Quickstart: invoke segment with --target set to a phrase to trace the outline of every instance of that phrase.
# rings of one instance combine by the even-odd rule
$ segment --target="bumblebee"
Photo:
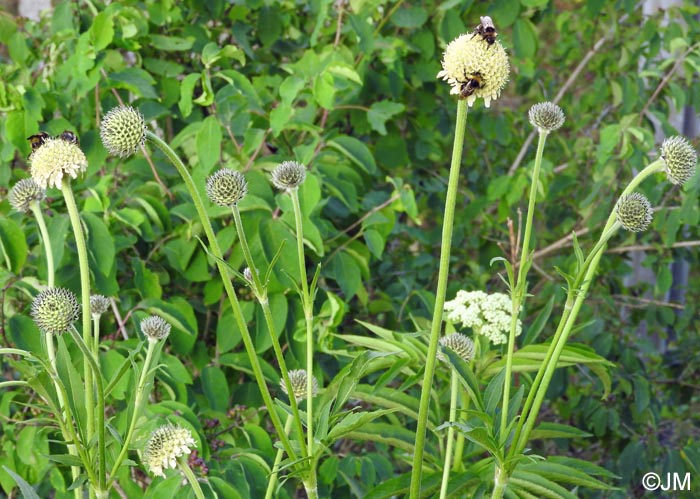
[[[490,46],[494,43],[498,35],[495,28],[494,24],[490,16],[480,16],[480,24],[475,27],[473,36],[480,35]]]
[[[47,132],[39,132],[38,134],[32,135],[27,138],[30,143],[32,151],[33,152],[43,145],[50,136]]]
[[[482,78],[479,73],[473,73],[470,78],[465,75],[466,80],[461,84],[460,91],[460,95],[462,98],[466,98],[473,94],[476,89],[482,88],[484,83]]]
[[[79,145],[79,140],[76,134],[71,131],[67,130],[65,130],[60,134],[59,138],[67,142],[74,143],[72,144]]]

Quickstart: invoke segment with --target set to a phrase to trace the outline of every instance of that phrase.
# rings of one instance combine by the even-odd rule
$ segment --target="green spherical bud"
[[[47,138],[42,145],[30,155],[30,172],[33,179],[41,188],[45,189],[49,187],[61,188],[64,175],[67,175],[74,179],[86,170],[88,165],[85,155],[77,144],[58,138]]]
[[[244,198],[247,193],[247,183],[244,176],[240,172],[225,168],[215,172],[212,176],[207,179],[206,188],[207,195],[212,202],[223,207],[230,207],[235,205]]]
[[[177,459],[182,456],[187,455],[191,453],[191,449],[196,447],[196,442],[189,430],[181,427],[169,424],[159,428],[152,433],[146,445],[143,455],[143,461],[151,473],[157,476],[165,477],[164,469],[175,469],[177,466]]]
[[[165,338],[169,335],[171,328],[170,324],[160,317],[153,315],[141,321],[140,326],[142,332],[147,338],[149,342],[156,342]]]
[[[67,331],[79,317],[80,310],[80,306],[76,297],[72,292],[64,288],[50,288],[41,292],[34,298],[31,309],[31,315],[35,323],[39,329],[48,334],[61,334]]]
[[[468,363],[473,358],[474,352],[474,345],[472,340],[462,333],[453,333],[443,337],[439,341],[439,343],[442,347],[451,349],[461,358]],[[444,353],[438,350],[438,359],[444,361],[448,360]]]
[[[291,370],[288,373],[294,396],[297,401],[305,399],[307,395],[307,384],[308,378],[307,371],[303,369]],[[312,377],[312,391],[313,395],[316,395],[318,391],[318,383],[315,377]],[[289,396],[286,385],[282,379],[280,383],[282,391]]]
[[[674,184],[681,185],[687,182],[695,173],[697,162],[697,153],[690,143],[685,138],[678,136],[668,138],[664,141],[661,147],[661,156],[665,162],[667,175],[670,181]]]
[[[30,205],[34,202],[38,202],[44,199],[45,195],[45,190],[32,179],[29,178],[18,181],[9,192],[8,198],[9,202],[14,209],[20,212],[26,212],[30,209]]]
[[[110,305],[110,300],[102,295],[90,295],[90,303],[91,315],[98,318],[109,309]]]
[[[300,163],[293,161],[285,161],[279,165],[273,170],[271,179],[274,186],[282,190],[287,190],[296,188],[304,182],[306,175],[306,168]]]
[[[653,210],[651,204],[645,196],[639,193],[633,193],[628,195],[621,197],[616,206],[617,218],[623,228],[631,232],[640,232],[646,230],[652,221]]]
[[[556,130],[562,126],[565,121],[565,115],[560,107],[550,102],[541,102],[531,107],[528,114],[530,123],[542,133],[548,133]]]
[[[127,157],[133,155],[145,143],[146,137],[146,126],[144,117],[139,111],[130,106],[120,106],[109,111],[104,117],[100,125],[100,135],[103,144],[110,154],[122,157]]]

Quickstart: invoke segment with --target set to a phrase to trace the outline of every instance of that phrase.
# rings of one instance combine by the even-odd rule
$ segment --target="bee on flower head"
[[[490,46],[494,43],[498,35],[495,28],[493,21],[490,16],[481,16],[480,19],[481,23],[474,28],[473,36],[480,35]]]
[[[74,132],[68,130],[64,130],[60,135],[59,138],[60,138],[65,141],[72,143],[76,145],[79,145],[79,140],[77,136]]]
[[[44,144],[46,140],[50,138],[49,134],[45,132],[39,132],[39,133],[29,136],[27,139],[30,143],[32,151],[33,152]]]
[[[474,93],[475,90],[483,87],[484,83],[480,73],[475,73],[471,75],[465,75],[465,81],[461,83],[460,92],[460,97],[465,99]]]

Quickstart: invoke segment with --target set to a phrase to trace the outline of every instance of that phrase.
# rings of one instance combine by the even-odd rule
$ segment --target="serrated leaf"
[[[325,439],[326,445],[329,446],[334,442],[348,433],[382,416],[395,412],[395,409],[383,409],[369,412],[354,412],[350,413],[335,423],[328,433]]]
[[[367,113],[367,119],[373,129],[382,135],[386,135],[387,131],[385,126],[386,122],[394,116],[401,113],[405,110],[405,106],[403,104],[387,101],[374,102]]]

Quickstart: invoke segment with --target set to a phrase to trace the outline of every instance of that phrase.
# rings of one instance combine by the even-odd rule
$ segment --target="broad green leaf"
[[[195,40],[191,38],[182,38],[180,37],[151,34],[149,36],[151,45],[156,49],[164,51],[185,51],[191,49]]]
[[[365,173],[374,174],[378,171],[374,158],[366,145],[353,137],[341,135],[327,142],[327,145],[337,150],[362,169]]]
[[[201,377],[203,390],[207,398],[210,409],[224,413],[228,410],[230,394],[227,379],[223,372],[219,367],[209,366],[202,370]]]
[[[324,440],[327,446],[331,446],[335,441],[347,434],[369,423],[382,416],[393,413],[395,409],[383,409],[369,412],[353,412],[348,414],[343,417],[332,426]]]
[[[472,402],[478,410],[485,412],[485,406],[482,397],[478,381],[468,364],[458,355],[450,349],[443,349],[443,353],[446,355],[453,367],[457,372],[469,394]]]
[[[149,73],[139,68],[131,67],[109,75],[110,79],[114,82],[113,85],[117,88],[124,88],[142,97],[150,99],[158,99],[158,95],[154,87],[156,82]]]
[[[100,51],[106,48],[111,43],[114,36],[114,22],[112,14],[107,12],[100,12],[94,19],[90,29],[91,41],[96,51]]]
[[[210,116],[205,118],[200,129],[198,131],[196,137],[197,153],[200,164],[206,171],[210,171],[212,167],[219,162],[222,137],[221,127],[216,116]]]
[[[194,89],[196,82],[200,80],[201,75],[197,73],[189,74],[184,78],[180,84],[180,98],[178,103],[178,107],[183,117],[187,117],[191,114],[193,106],[192,107]]]
[[[19,273],[25,263],[28,251],[28,248],[24,234],[18,224],[11,219],[0,216],[0,249],[3,255],[3,264],[13,273]]]

